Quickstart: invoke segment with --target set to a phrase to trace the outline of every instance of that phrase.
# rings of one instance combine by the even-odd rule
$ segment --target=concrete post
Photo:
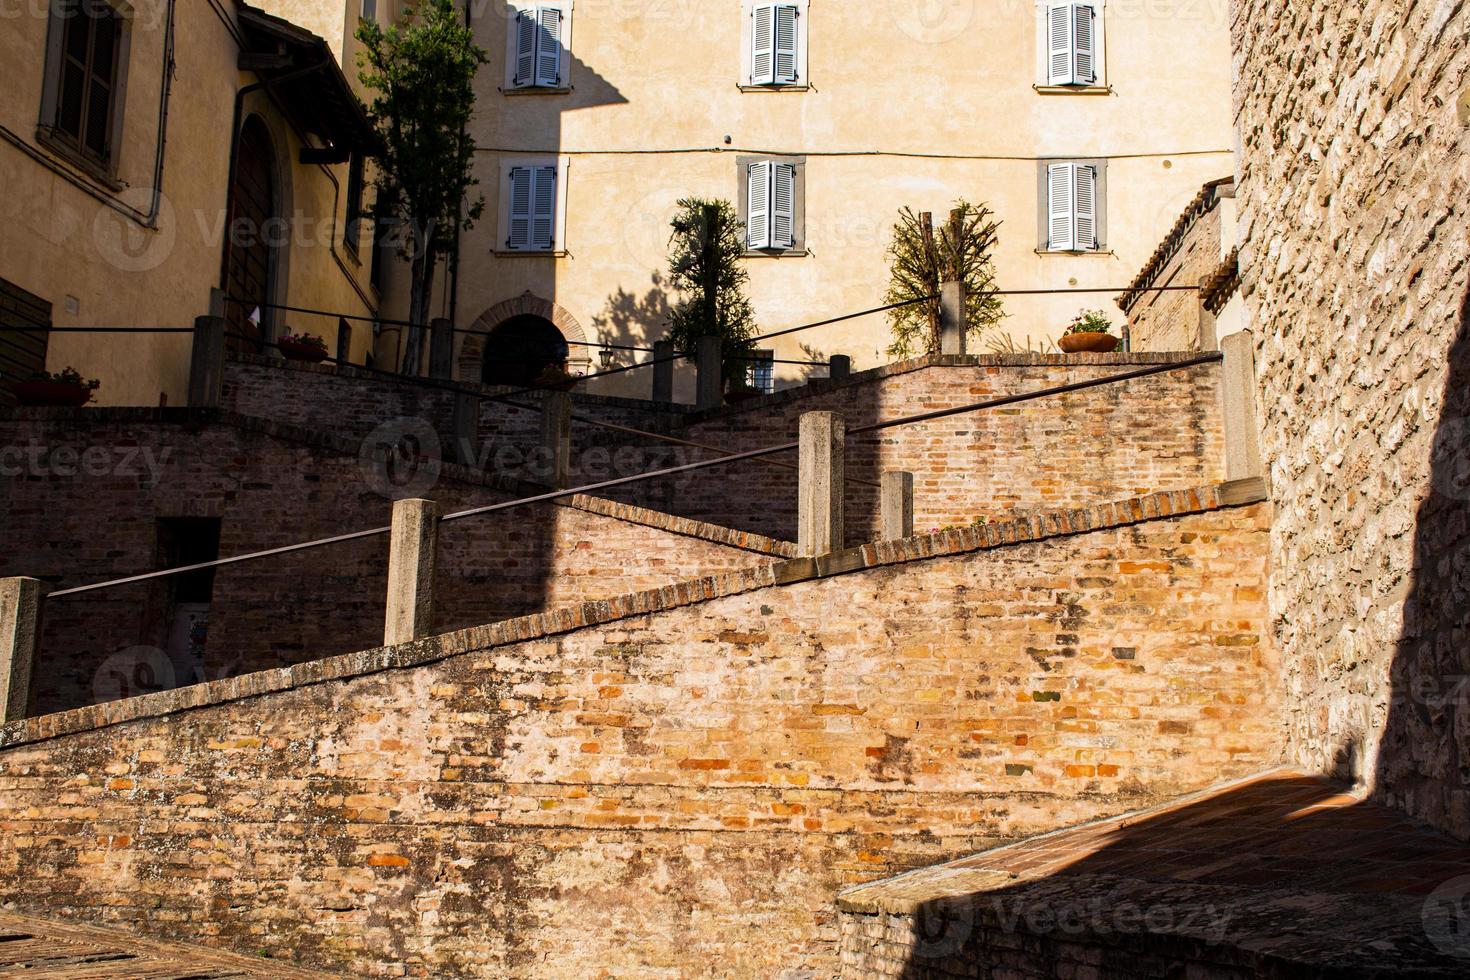
[[[798,527],[798,555],[805,557],[824,555],[844,548],[845,420],[841,414],[828,412],[808,412],[801,415],[799,424]]]
[[[211,287],[210,291],[209,312],[209,316],[224,318],[226,315],[226,293],[217,287]]]
[[[673,403],[674,365],[674,347],[672,341],[655,341],[653,348],[654,359],[651,400],[660,403]]]
[[[944,281],[940,287],[940,353],[946,355],[963,355],[967,352],[966,348],[965,287],[963,281]]]
[[[845,381],[850,377],[851,369],[850,357],[846,355],[832,355],[829,361],[829,379],[835,381]]]
[[[434,597],[434,580],[440,508],[435,501],[424,499],[407,499],[394,502],[392,517],[384,640],[384,646],[410,642],[428,635],[432,628]]]
[[[188,406],[198,408],[218,408],[221,402],[224,365],[225,337],[227,322],[224,318],[215,316],[201,316],[195,318],[188,390]]]
[[[548,483],[553,489],[566,489],[569,483],[572,425],[572,400],[569,392],[548,391],[542,406],[541,444],[547,453],[549,462]]]
[[[703,410],[717,408],[723,403],[723,382],[721,368],[721,342],[718,337],[706,335],[699,338],[696,351],[697,379],[697,388],[696,409]]]
[[[453,460],[462,465],[471,465],[478,459],[478,449],[480,400],[468,393],[456,392],[451,421],[453,443],[451,449]]]
[[[880,494],[881,540],[899,540],[913,536],[913,509],[914,477],[911,472],[899,471],[890,471],[882,473]]]
[[[430,323],[429,376],[434,379],[449,380],[452,376],[453,328],[451,321],[445,318],[433,318]]]
[[[20,720],[26,717],[30,708],[31,684],[38,646],[42,600],[50,587],[34,578],[11,577],[0,579],[0,724]]]
[[[1253,335],[1248,329],[1226,336],[1221,343],[1224,358],[1222,369],[1223,414],[1226,454],[1226,481],[1264,477],[1265,473],[1255,409],[1256,384]]]

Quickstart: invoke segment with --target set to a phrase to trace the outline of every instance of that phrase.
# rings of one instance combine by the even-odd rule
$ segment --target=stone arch
[[[591,349],[585,345],[588,338],[584,329],[576,319],[562,307],[527,290],[517,297],[499,302],[482,312],[468,328],[457,361],[457,377],[464,381],[479,382],[484,357],[486,337],[498,325],[517,316],[531,315],[540,317],[552,323],[570,344],[569,365],[574,373],[587,371],[592,362]]]

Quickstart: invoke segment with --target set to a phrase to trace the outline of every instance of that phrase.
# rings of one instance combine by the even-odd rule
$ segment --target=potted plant
[[[12,390],[20,404],[28,406],[51,406],[80,407],[90,400],[94,391],[100,387],[100,381],[96,379],[83,380],[80,374],[72,367],[68,366],[58,373],[54,374],[43,371],[33,373],[24,381],[17,383]]]
[[[315,363],[322,362],[327,356],[328,350],[326,342],[323,338],[307,333],[294,334],[287,332],[277,342],[277,347],[285,358],[293,360]]]
[[[732,382],[727,389],[725,396],[726,403],[731,405],[741,403],[759,397],[765,393],[760,389],[743,382]]]
[[[561,364],[548,364],[535,379],[534,386],[541,389],[563,391],[570,391],[575,385],[578,378],[566,370]]]
[[[1083,310],[1074,320],[1057,343],[1063,351],[1069,353],[1088,352],[1103,353],[1114,352],[1119,348],[1121,341],[1109,333],[1112,324],[1102,310]]]

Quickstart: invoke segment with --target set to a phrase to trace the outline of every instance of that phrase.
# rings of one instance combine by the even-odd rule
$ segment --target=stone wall
[[[1277,667],[1264,620],[1267,507],[1221,508],[1221,492],[1206,488],[782,563],[409,644],[26,721],[0,733],[0,898],[71,916],[369,975],[462,976],[678,975],[692,970],[734,978],[833,974],[839,937],[831,899],[839,888],[1038,832],[1136,808],[1271,764],[1278,756]]]
[[[523,496],[529,489],[446,466],[436,483],[394,487],[358,458],[353,443],[272,423],[172,410],[12,410],[0,423],[0,444],[24,471],[0,484],[5,546],[0,553],[0,574],[40,577],[57,589],[103,581],[179,564],[160,551],[160,520],[188,517],[220,519],[219,557],[232,556],[389,524],[392,495],[431,496],[446,512]],[[215,574],[204,657],[164,657],[175,578],[47,601],[35,708],[49,712],[148,689],[270,668],[370,647],[382,641],[387,535],[223,567]],[[568,506],[545,504],[446,524],[442,529],[436,625],[441,629],[465,627],[772,560],[790,548],[609,502],[578,498]]]
[[[1320,771],[1351,769],[1373,784],[1378,797],[1465,838],[1470,836],[1470,723],[1465,680],[1470,671],[1464,616],[1470,581],[1470,489],[1465,482],[1470,352],[1465,309],[1470,233],[1470,7],[1459,0],[1375,0],[1338,6],[1265,0],[1235,4],[1236,110],[1240,133],[1244,290],[1254,313],[1263,439],[1276,504],[1271,609],[1286,668],[1292,759]]]
[[[978,518],[998,520],[1037,509],[1087,505],[1132,495],[1195,486],[1223,479],[1223,439],[1219,364],[1206,365],[926,423],[849,436],[846,451],[848,477],[847,541],[854,545],[875,538],[879,528],[876,484],[886,469],[915,472],[915,529],[920,530],[970,524]],[[868,424],[1112,375],[1184,358],[1180,355],[974,356],[958,360],[933,357],[865,372],[846,385],[822,382],[693,419],[674,434],[736,452],[796,441],[800,414],[810,411],[841,411],[850,430]],[[796,471],[756,460],[684,474],[628,489],[613,495],[690,517],[788,540],[795,540]],[[795,451],[771,458],[794,465]]]
[[[1216,181],[1206,186],[1188,207],[1119,304],[1128,316],[1130,344],[1133,351],[1193,351],[1216,348],[1213,325],[1203,304],[1202,293],[1188,289],[1161,289],[1157,288],[1206,285],[1220,272],[1228,250],[1222,245],[1223,219],[1222,194],[1235,194],[1230,181]]]

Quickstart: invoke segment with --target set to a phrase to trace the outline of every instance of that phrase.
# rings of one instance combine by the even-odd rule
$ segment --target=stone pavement
[[[842,893],[844,975],[869,977],[1072,976],[1148,975],[1186,965],[1189,976],[1470,976],[1470,847],[1322,780],[1295,772],[1276,772],[1151,809],[1031,839],[953,862],[848,889]]]
[[[22,977],[35,980],[234,980],[320,980],[334,975],[291,967],[275,960],[229,954],[190,945],[144,939],[123,931],[43,919],[0,910],[0,977]]]

